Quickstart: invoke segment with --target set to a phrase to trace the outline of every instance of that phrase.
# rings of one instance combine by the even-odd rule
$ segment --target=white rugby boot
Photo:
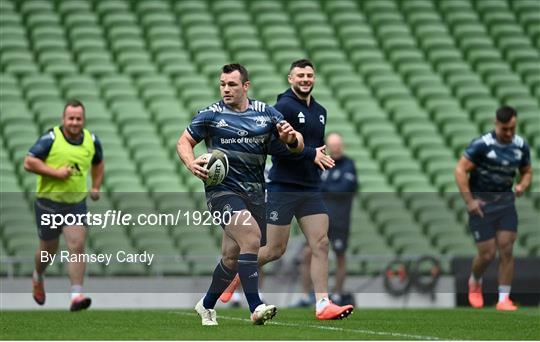
[[[209,326],[218,325],[216,311],[213,309],[206,309],[203,304],[203,299],[202,299],[195,305],[195,310],[201,318],[203,327],[204,326]]]

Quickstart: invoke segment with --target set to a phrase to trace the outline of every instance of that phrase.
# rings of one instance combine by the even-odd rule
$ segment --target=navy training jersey
[[[316,148],[324,145],[325,128],[327,116],[326,109],[317,102],[312,95],[309,107],[305,101],[298,98],[291,88],[278,96],[278,100],[275,107],[278,111],[282,113],[286,121],[292,125],[294,129],[302,134],[304,139],[304,149],[301,153],[295,154],[291,153],[283,144],[279,144],[279,141],[272,141],[270,152],[272,156],[272,167],[269,172],[269,177],[270,181],[275,182],[293,184],[309,187],[319,187],[320,183],[320,177],[322,172],[314,162],[316,154]]]
[[[322,195],[327,208],[330,221],[330,226],[345,229],[350,227],[351,210],[354,197],[358,187],[358,180],[354,161],[344,155],[339,159],[335,160],[335,166],[332,168],[323,172],[321,176],[322,181],[321,186]]]
[[[229,163],[229,173],[221,184],[205,187],[207,194],[216,195],[233,192],[249,196],[256,195],[255,200],[261,195],[264,202],[265,179],[264,172],[270,139],[278,136],[276,124],[283,120],[283,115],[275,109],[262,102],[250,99],[248,109],[244,112],[236,112],[228,108],[222,100],[199,112],[193,119],[187,130],[195,141],[199,142],[204,139],[209,153],[216,148],[227,155]]]
[[[469,182],[470,189],[472,193],[499,193],[503,192],[510,193],[518,170],[531,164],[529,147],[521,136],[515,135],[511,143],[505,144],[498,142],[494,131],[473,140],[464,152],[464,156],[476,166],[474,170],[470,173]]]

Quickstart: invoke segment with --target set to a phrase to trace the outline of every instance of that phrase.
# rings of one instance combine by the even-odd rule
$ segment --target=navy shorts
[[[55,240],[59,237],[62,232],[64,226],[80,226],[84,228],[87,224],[85,216],[87,212],[86,201],[84,200],[81,202],[72,204],[70,203],[61,203],[46,199],[39,198],[34,201],[35,215],[39,238],[44,241]]]
[[[497,230],[504,230],[517,232],[518,220],[517,212],[514,205],[509,206],[493,211],[484,212],[484,217],[480,217],[479,215],[473,215],[469,214],[469,227],[476,242],[482,242],[494,238]]]
[[[328,237],[332,246],[333,250],[337,253],[344,253],[348,247],[349,231],[348,227],[333,226],[330,222],[328,233]]]
[[[225,228],[225,223],[229,222],[230,218],[234,215],[234,211],[248,210],[257,223],[261,232],[261,240],[260,245],[263,246],[266,244],[266,204],[256,204],[239,195],[233,193],[214,197],[210,197],[207,203],[209,208],[212,213],[219,212],[219,216],[222,220],[221,228]],[[245,218],[239,216],[239,222],[243,221]]]
[[[297,219],[307,216],[317,214],[327,214],[328,211],[319,188],[308,188],[303,186],[279,183],[272,182],[267,185],[267,223],[275,225],[289,225],[292,221],[294,215]]]

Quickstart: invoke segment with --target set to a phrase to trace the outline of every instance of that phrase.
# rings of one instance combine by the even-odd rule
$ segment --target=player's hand
[[[98,188],[92,188],[89,195],[92,200],[95,201],[99,200],[100,196],[100,193]]]
[[[287,121],[283,120],[276,125],[279,135],[280,140],[286,144],[290,144],[295,142],[296,137],[296,132],[293,128]]]
[[[330,156],[326,155],[326,145],[324,145],[317,148],[316,149],[316,154],[314,162],[323,171],[334,167],[335,166],[335,162]]]
[[[473,199],[467,203],[467,209],[469,213],[473,215],[477,215],[483,218],[484,216],[484,212],[483,214],[482,208],[485,204],[485,202],[479,199]]]
[[[61,180],[65,180],[69,178],[72,174],[72,172],[73,172],[71,168],[67,166],[64,166],[56,170],[56,178],[60,179]]]
[[[208,161],[201,155],[193,161],[189,167],[190,171],[197,177],[204,181],[204,180],[208,179],[208,171],[205,167]]]
[[[519,197],[521,197],[524,193],[525,189],[524,188],[521,184],[517,184],[515,187],[514,191],[516,196]]]

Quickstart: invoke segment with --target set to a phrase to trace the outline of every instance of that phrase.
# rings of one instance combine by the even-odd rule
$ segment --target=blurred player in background
[[[279,258],[284,254],[289,239],[292,217],[296,217],[312,251],[311,275],[316,295],[316,318],[324,320],[347,317],[353,310],[352,306],[341,307],[331,302],[328,297],[328,216],[320,190],[320,176],[321,172],[334,166],[334,160],[325,154],[324,136],[327,113],[325,108],[320,105],[311,95],[315,81],[315,72],[313,64],[308,60],[303,59],[292,62],[288,77],[291,88],[279,95],[275,108],[280,111],[291,125],[304,136],[306,146],[301,154],[293,155],[281,145],[272,144],[270,151],[273,165],[269,173],[267,218],[268,228],[267,245],[259,250],[259,264],[263,265]],[[227,301],[234,290],[235,281],[222,297],[222,301]]]
[[[346,260],[345,253],[348,245],[351,211],[353,201],[358,185],[356,170],[353,160],[344,155],[344,146],[342,136],[337,133],[330,133],[327,137],[326,142],[326,146],[330,156],[335,162],[335,166],[328,170],[324,171],[321,177],[322,181],[321,186],[324,201],[328,210],[329,222],[328,236],[337,260],[334,289],[331,298],[336,304],[342,305],[348,302],[345,298],[343,290],[344,284],[346,277]],[[307,245],[303,252],[300,273],[302,280],[303,298],[299,301],[298,306],[305,306],[311,303],[311,285],[309,280],[310,274],[309,265],[311,262],[311,250]]]
[[[514,269],[514,263],[512,251],[517,235],[518,220],[515,205],[515,196],[520,197],[531,183],[532,175],[529,147],[521,137],[515,134],[517,119],[517,111],[513,108],[505,105],[497,110],[494,131],[472,141],[458,162],[455,172],[456,183],[466,204],[469,215],[469,225],[475,240],[478,253],[473,260],[471,276],[469,280],[469,303],[476,308],[483,308],[482,283],[482,274],[494,259],[498,250],[500,260],[498,277],[499,287],[499,299],[496,308],[500,310],[516,310],[517,308],[509,297]],[[521,174],[519,183],[512,189],[517,171]]]
[[[322,175],[322,180],[321,189],[323,193],[323,199],[328,209],[329,221],[329,228],[328,235],[337,259],[334,289],[332,299],[337,303],[342,304],[344,283],[346,278],[346,259],[345,254],[348,244],[352,205],[358,186],[357,175],[355,165],[353,160],[344,155],[344,147],[343,140],[340,134],[336,133],[332,133],[327,136],[326,145],[331,158],[335,161],[335,166],[331,169],[325,171]]]
[[[276,137],[289,151],[296,153],[302,151],[304,147],[302,135],[298,133],[283,119],[283,115],[275,109],[261,102],[249,99],[247,94],[250,84],[247,70],[240,64],[228,64],[223,67],[220,79],[220,92],[223,99],[198,113],[179,139],[177,147],[177,153],[185,165],[194,175],[203,180],[208,177],[204,159],[194,157],[193,147],[204,139],[208,150],[219,149],[227,155],[230,167],[229,172],[222,183],[214,186],[205,186],[206,197],[209,209],[225,218],[224,212],[231,214],[230,224],[222,224],[224,231],[222,235],[222,258],[214,271],[211,284],[205,296],[196,305],[195,309],[201,317],[203,325],[218,325],[214,307],[219,297],[238,273],[251,313],[251,319],[254,324],[263,324],[276,314],[276,306],[262,303],[258,291],[258,254],[260,245],[264,243],[264,235],[266,227],[265,181],[263,175],[268,147],[272,137]]]
[[[81,226],[80,221],[73,225],[62,224],[55,228],[43,220],[41,215],[60,214],[64,217],[69,214],[78,215],[85,215],[87,211],[86,204],[88,171],[90,170],[92,181],[90,196],[93,200],[99,199],[99,190],[103,180],[104,166],[102,147],[98,138],[84,127],[85,119],[85,109],[82,103],[76,100],[66,102],[64,109],[61,126],[54,127],[42,136],[30,149],[24,161],[25,170],[38,174],[35,205],[36,221],[40,243],[35,255],[35,269],[33,273],[33,298],[40,305],[44,305],[46,297],[44,287],[44,272],[50,261],[42,262],[42,252],[49,256],[56,255],[59,243],[59,236],[63,233],[70,255],[84,254],[86,234],[85,221]],[[71,284],[71,311],[76,311],[88,308],[92,300],[82,294],[85,266],[85,262],[69,262],[68,271]]]

